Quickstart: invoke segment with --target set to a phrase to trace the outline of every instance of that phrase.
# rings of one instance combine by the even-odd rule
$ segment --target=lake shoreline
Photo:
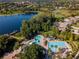
[[[24,13],[18,13],[16,14],[0,14],[0,16],[10,16],[22,14],[26,14]]]
[[[34,13],[24,14],[26,13],[19,13],[21,14],[17,14],[7,15],[0,15],[0,35],[11,33],[15,31],[15,30],[20,31],[20,28],[23,20],[31,20],[32,17],[38,14]],[[12,16],[13,15],[15,16]]]
[[[8,14],[0,14],[0,16],[10,16],[22,14],[37,14],[39,12],[37,11],[33,12],[32,12],[20,13]]]

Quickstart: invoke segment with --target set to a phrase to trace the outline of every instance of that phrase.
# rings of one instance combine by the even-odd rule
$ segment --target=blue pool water
[[[0,16],[0,34],[5,34],[10,33],[16,30],[18,30],[19,31],[21,26],[22,20],[26,20],[24,19],[28,20],[31,19],[32,16],[37,15],[33,13],[34,14],[20,14],[7,16]]]
[[[33,39],[35,39],[34,42],[36,44],[40,44],[41,39],[43,39],[43,36],[42,35],[38,35]]]
[[[65,44],[67,42],[58,41],[60,42],[48,42],[48,48],[50,48],[52,52],[57,52],[58,48],[64,48],[68,46]]]

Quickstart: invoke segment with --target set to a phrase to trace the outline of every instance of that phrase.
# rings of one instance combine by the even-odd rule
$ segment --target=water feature
[[[58,48],[68,48],[67,44],[68,45],[67,43],[63,41],[57,41],[59,42],[52,41],[54,42],[48,42],[48,48],[50,48],[52,52],[58,52]]]
[[[0,16],[0,35],[3,34],[11,33],[12,32],[18,30],[19,31],[21,26],[22,20],[25,20],[23,19],[28,20],[32,18],[30,17],[32,17],[37,14],[32,13],[30,14],[20,14],[14,15],[4,16]]]
[[[40,44],[41,39],[45,38],[41,35],[39,35],[35,36],[34,40],[35,38],[34,43],[36,44]]]

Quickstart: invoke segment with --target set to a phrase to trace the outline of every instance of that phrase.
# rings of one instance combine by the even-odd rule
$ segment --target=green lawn
[[[19,41],[23,40],[25,38],[22,36],[10,36],[18,40]]]

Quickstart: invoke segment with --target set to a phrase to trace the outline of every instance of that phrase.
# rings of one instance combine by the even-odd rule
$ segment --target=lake
[[[34,14],[20,14],[14,15],[4,16],[0,16],[0,35],[5,34],[7,34],[17,30],[20,31],[20,27],[21,27],[22,20],[29,20],[35,15],[37,14],[32,13]]]

